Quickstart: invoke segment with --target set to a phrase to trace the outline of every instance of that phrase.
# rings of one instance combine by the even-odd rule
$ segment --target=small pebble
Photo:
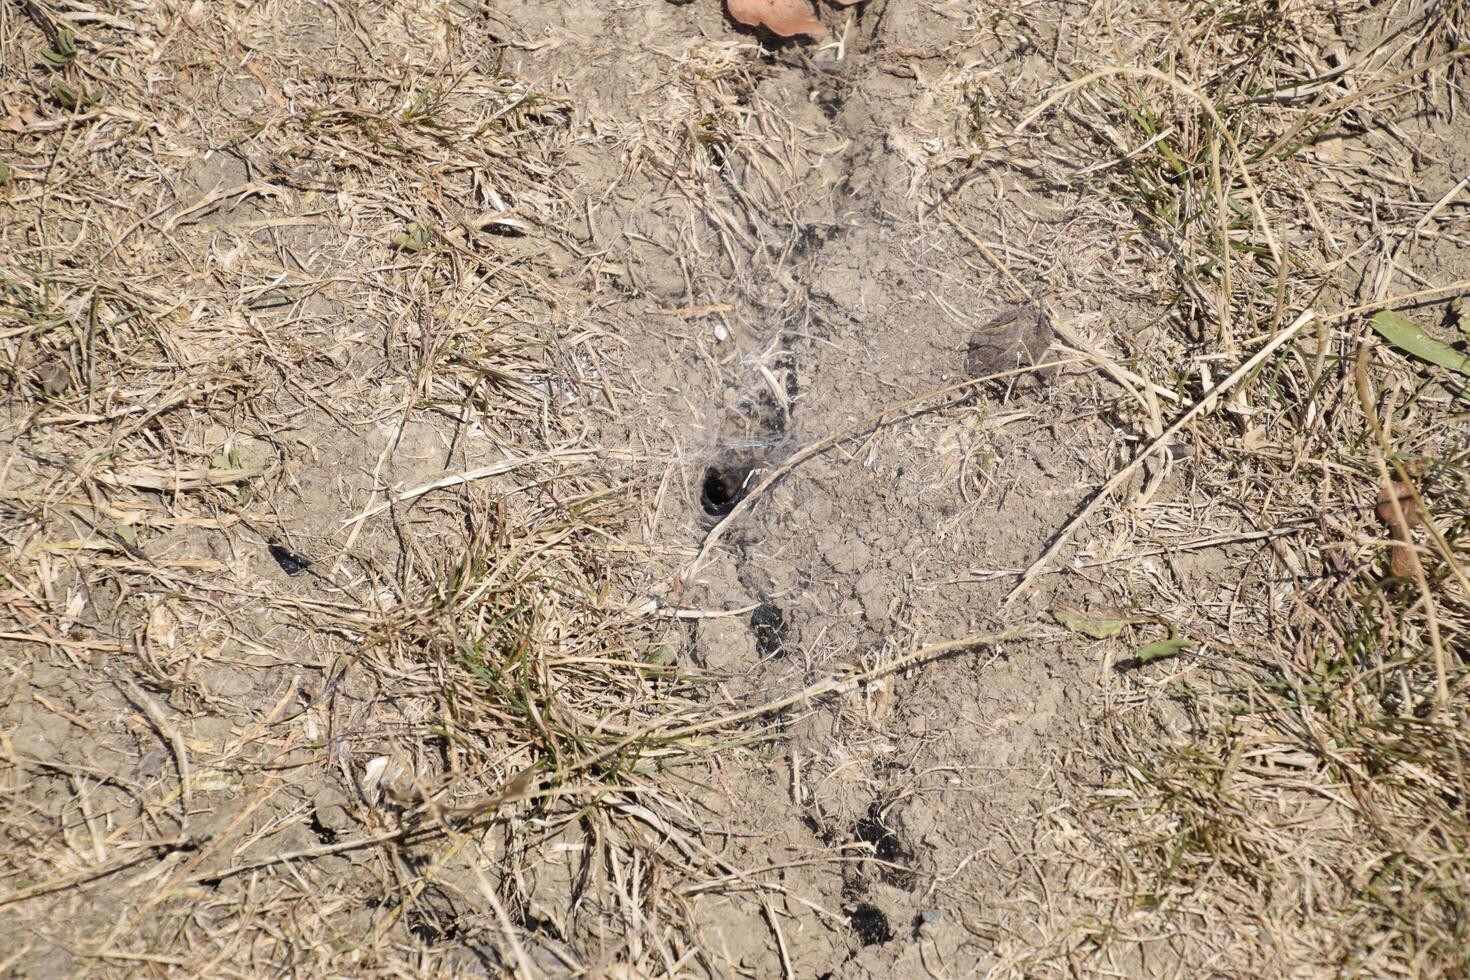
[[[1031,366],[1043,360],[1054,337],[1053,329],[1039,309],[1030,305],[1007,309],[973,332],[968,341],[965,353],[965,366],[968,377],[975,378]],[[1044,377],[1052,377],[1057,369],[1053,367],[1038,372]],[[1036,381],[1032,375],[1025,375],[1021,378],[1029,383]]]

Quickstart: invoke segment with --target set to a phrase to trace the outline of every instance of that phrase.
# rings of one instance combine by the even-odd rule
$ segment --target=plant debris
[[[732,18],[746,26],[763,27],[782,37],[805,36],[817,39],[823,38],[829,33],[828,29],[815,15],[807,0],[727,0],[727,7]]]
[[[1382,311],[1374,316],[1371,321],[1374,330],[1401,352],[1470,378],[1470,356],[1456,351],[1449,345],[1431,337],[1413,321],[1402,315],[1391,311]]]

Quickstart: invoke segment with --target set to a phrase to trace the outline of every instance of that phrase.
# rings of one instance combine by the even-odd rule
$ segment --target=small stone
[[[334,787],[327,786],[317,792],[313,800],[314,812],[317,820],[322,827],[339,834],[348,831],[355,823],[347,808],[348,801],[346,796]]]
[[[1035,306],[1021,306],[1006,310],[973,332],[967,343],[965,367],[968,377],[973,379],[1033,365],[1043,360],[1054,337],[1054,330],[1043,314]],[[1055,373],[1056,368],[1048,368],[1038,374],[1048,377]]]
[[[48,396],[55,397],[64,393],[70,389],[72,384],[70,372],[66,365],[58,360],[53,360],[38,369],[36,373],[36,378],[39,385]]]

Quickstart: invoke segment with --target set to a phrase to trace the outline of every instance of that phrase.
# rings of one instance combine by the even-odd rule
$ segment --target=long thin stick
[[[1141,465],[1195,418],[1212,410],[1222,395],[1234,388],[1277,350],[1290,341],[1317,315],[1308,309],[1263,346],[1260,350],[1181,415],[1135,455],[1131,462],[1120,469],[1054,537],[1046,549],[1026,571],[1003,603],[1008,608],[1049,565],[1075,532],[1095,511],[1100,504],[1128,480]]]
[[[186,746],[177,728],[171,724],[159,704],[130,679],[124,679],[123,684],[127,696],[142,709],[158,731],[169,743],[174,754],[180,785],[181,826],[187,823],[192,801],[192,784],[191,768]]]
[[[137,848],[136,853],[98,866],[56,877],[6,894],[0,894],[0,907],[81,885],[113,874],[155,857],[160,853],[172,853],[189,845],[191,841],[187,834],[173,838],[130,845]]]
[[[462,473],[442,478],[390,496],[382,503],[367,509],[342,524],[344,530],[362,521],[388,509],[394,504],[412,500],[438,489],[442,489],[508,473],[523,466],[557,460],[593,457],[604,451],[593,449],[576,449],[572,450],[558,450],[527,456],[510,458]]]
[[[724,728],[778,712],[805,701],[850,691],[867,682],[957,652],[983,646],[993,646],[1006,640],[1026,635],[1031,630],[1015,627],[1000,632],[970,635],[959,639],[927,645],[874,668],[844,677],[831,677],[813,684],[785,698],[760,704],[723,716],[657,733],[662,738],[678,738]]]

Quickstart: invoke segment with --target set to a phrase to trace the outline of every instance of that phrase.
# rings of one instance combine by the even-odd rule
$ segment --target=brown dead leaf
[[[1249,426],[1239,439],[1240,448],[1247,451],[1253,451],[1261,449],[1270,442],[1265,429],[1260,426]]]
[[[762,26],[783,37],[802,35],[818,38],[826,37],[828,31],[825,25],[816,18],[807,0],[727,0],[727,8],[732,18],[748,26]]]
[[[1395,577],[1408,578],[1412,576],[1417,558],[1412,547],[1412,529],[1423,522],[1423,515],[1417,504],[1415,494],[1409,485],[1401,481],[1395,481],[1380,491],[1375,512],[1389,528],[1391,536],[1396,543],[1393,547],[1390,559],[1390,570]],[[1399,506],[1393,506],[1396,499]]]
[[[22,132],[29,126],[41,121],[41,117],[29,106],[17,104],[6,105],[4,121],[0,121],[0,128],[10,132]]]

